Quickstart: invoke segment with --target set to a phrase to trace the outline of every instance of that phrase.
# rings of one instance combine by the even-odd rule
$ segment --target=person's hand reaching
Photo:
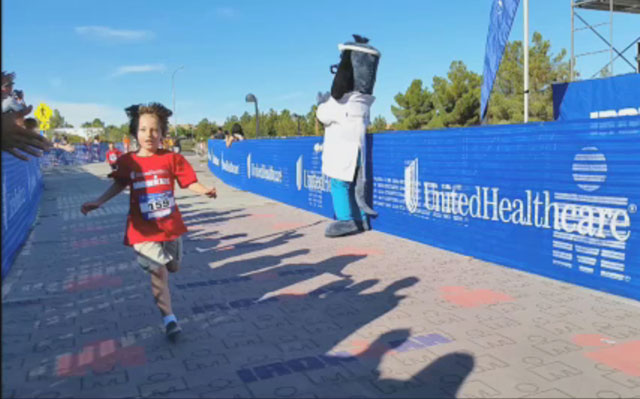
[[[213,188],[213,187],[203,194],[210,198],[217,198],[217,193],[216,188]]]
[[[22,115],[23,116],[30,112],[31,106],[19,113],[13,112],[3,113],[2,116],[1,145],[2,151],[7,152],[24,161],[28,161],[30,159],[16,150],[19,150],[34,156],[39,157],[43,154],[37,150],[47,151],[53,147],[51,142],[36,132],[28,130],[17,124],[17,118]]]
[[[85,215],[86,215],[90,212],[100,208],[101,204],[98,202],[92,201],[84,203],[81,207],[81,212]]]

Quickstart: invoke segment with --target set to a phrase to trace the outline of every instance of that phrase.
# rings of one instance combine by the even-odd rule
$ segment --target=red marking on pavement
[[[100,341],[83,347],[83,350],[78,354],[68,354],[60,356],[57,360],[56,373],[57,377],[81,376],[86,374],[89,368],[95,372],[106,372],[112,369],[118,364],[124,367],[136,366],[140,366],[147,363],[144,348],[140,346],[123,348],[114,340],[110,340]]]
[[[586,353],[585,356],[590,359],[603,364],[629,375],[640,377],[640,340],[614,345],[609,347]]]
[[[122,285],[122,278],[118,276],[113,276],[98,275],[85,278],[83,278],[77,281],[70,283],[65,286],[65,289],[70,292],[85,290],[89,290],[102,288],[109,287],[118,287]]]
[[[576,344],[585,347],[593,347],[600,348],[590,352],[585,353],[585,357],[632,376],[640,377],[640,340],[631,341],[619,344],[614,340],[600,334],[581,334],[573,337],[572,341]]]
[[[366,357],[377,358],[386,353],[393,354],[397,353],[387,345],[383,343],[373,343],[369,341],[365,340],[354,340],[348,343],[352,347],[346,351],[355,356],[362,356]]]
[[[252,213],[251,218],[260,219],[265,219],[277,217],[276,216],[275,214],[253,214]]]
[[[285,222],[281,223],[277,223],[273,225],[273,229],[276,230],[290,230],[299,228],[305,226],[304,224],[292,222]]]
[[[610,346],[611,343],[614,343],[614,341],[600,334],[580,334],[582,335],[577,335],[573,337],[572,341],[577,345],[585,347],[605,347]]]
[[[450,286],[441,288],[441,294],[442,298],[449,302],[459,306],[468,308],[514,301],[514,298],[506,294],[486,289],[474,290],[470,290],[465,287]]]
[[[379,255],[383,255],[382,251],[377,249],[369,248],[347,247],[342,247],[336,252],[337,256],[360,256]]]

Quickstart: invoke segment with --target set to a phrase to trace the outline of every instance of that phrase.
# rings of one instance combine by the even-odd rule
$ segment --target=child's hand
[[[81,207],[81,212],[85,215],[86,215],[90,212],[99,208],[102,205],[98,202],[85,202]]]
[[[203,194],[210,198],[217,198],[217,192],[215,188],[212,188]]]

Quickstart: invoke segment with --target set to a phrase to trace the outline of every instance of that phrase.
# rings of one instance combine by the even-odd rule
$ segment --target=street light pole
[[[175,95],[175,75],[179,70],[184,69],[184,65],[183,65],[174,70],[174,71],[172,75],[172,88],[173,108],[173,114],[174,122],[175,134],[177,138],[177,120],[176,116]]]
[[[259,124],[259,119],[258,102],[257,98],[252,94],[250,93],[246,95],[245,100],[247,102],[252,102],[255,104],[256,124],[256,137],[260,137]]]

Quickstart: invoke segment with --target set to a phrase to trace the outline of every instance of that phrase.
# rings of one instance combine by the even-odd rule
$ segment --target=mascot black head
[[[380,53],[377,49],[367,44],[369,39],[357,35],[353,35],[355,42],[348,42],[343,44],[339,44],[338,47],[341,52],[341,60],[339,64],[331,66],[331,71],[335,76],[331,90],[331,95],[334,99],[339,100],[346,94],[355,91],[364,94],[372,95],[375,82]]]

